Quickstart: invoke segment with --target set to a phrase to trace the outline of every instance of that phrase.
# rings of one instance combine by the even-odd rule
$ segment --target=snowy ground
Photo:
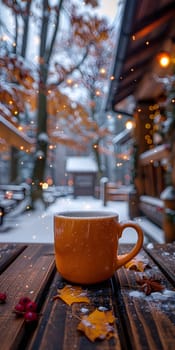
[[[119,217],[119,221],[124,221],[128,220],[128,207],[127,202],[108,202],[106,207],[104,207],[101,200],[95,199],[92,197],[79,197],[75,199],[71,197],[65,197],[59,199],[53,204],[48,207],[47,210],[43,210],[43,208],[40,204],[35,212],[31,211],[27,212],[22,215],[15,217],[8,218],[2,227],[0,227],[0,242],[31,242],[36,243],[40,242],[45,243],[53,243],[54,238],[53,229],[53,217],[54,213],[64,210],[74,210],[78,209],[85,210],[111,210],[118,213]],[[126,229],[125,232],[120,240],[121,243],[130,243],[135,242],[136,238],[136,234],[133,229]]]

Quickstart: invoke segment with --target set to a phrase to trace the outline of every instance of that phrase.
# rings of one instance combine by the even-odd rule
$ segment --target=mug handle
[[[142,247],[143,243],[143,232],[141,228],[138,224],[131,222],[127,223],[120,223],[120,233],[119,237],[121,237],[124,229],[129,227],[134,228],[137,233],[138,237],[137,241],[135,245],[131,251],[126,254],[121,255],[117,256],[116,266],[116,270],[117,269],[124,265],[128,262],[134,257],[136,256]]]

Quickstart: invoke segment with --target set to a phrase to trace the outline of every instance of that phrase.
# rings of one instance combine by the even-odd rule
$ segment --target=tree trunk
[[[36,154],[35,158],[33,171],[31,193],[32,207],[34,207],[34,202],[38,199],[43,200],[43,196],[42,185],[44,181],[44,177],[47,159],[47,150],[48,140],[46,139],[47,133],[47,95],[46,88],[48,72],[48,62],[46,62],[46,46],[48,30],[49,18],[49,12],[47,11],[48,7],[48,0],[44,0],[42,6],[43,4],[42,12],[43,10],[41,30],[40,51],[40,73],[39,90],[38,97],[37,120],[37,141]]]
[[[34,202],[38,199],[41,199],[43,202],[42,189],[42,185],[44,181],[45,170],[47,161],[47,147],[48,143],[47,138],[47,96],[41,91],[39,92],[38,101],[38,108],[37,123],[38,127],[37,144],[35,159],[34,164],[32,180],[31,196],[32,202],[32,207],[34,206]]]

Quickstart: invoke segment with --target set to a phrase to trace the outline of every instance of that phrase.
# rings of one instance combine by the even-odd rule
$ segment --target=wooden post
[[[150,105],[154,104],[154,101],[146,100],[142,100],[144,101],[138,101],[136,109],[134,115],[136,127],[135,128],[135,134],[134,134],[137,147],[138,151],[136,164],[137,164],[135,183],[135,186],[139,195],[146,194],[145,191],[145,183],[146,181],[150,181],[150,179],[144,178],[144,170],[142,166],[140,166],[139,161],[139,156],[144,152],[148,150],[153,147],[153,139],[152,141],[153,133],[153,120],[152,115],[150,111]],[[149,182],[149,186],[150,188],[150,184]]]
[[[102,177],[100,180],[100,199],[102,200],[103,206],[106,206],[107,204],[107,188],[108,178],[106,177]]]
[[[136,190],[134,189],[130,191],[128,195],[128,211],[129,217],[131,220],[139,216],[140,215],[139,204],[139,196]]]
[[[164,209],[163,226],[165,237],[165,242],[168,243],[175,241],[175,188],[171,186],[169,186],[162,192],[161,197],[161,198],[164,202]]]

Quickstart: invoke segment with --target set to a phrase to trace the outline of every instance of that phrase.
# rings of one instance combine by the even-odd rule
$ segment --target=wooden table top
[[[175,350],[175,243],[151,245],[144,247],[139,255],[141,261],[146,264],[145,272],[139,272],[122,267],[111,279],[101,284],[81,287],[86,290],[90,303],[76,303],[69,305],[59,298],[55,300],[53,298],[64,286],[68,285],[57,272],[55,266],[53,244],[26,244],[0,243],[0,293],[6,292],[7,297],[6,302],[0,304],[0,348],[4,350],[26,349],[55,350],[133,350]],[[114,321],[111,338],[92,341],[81,331],[77,329],[85,309],[88,314],[97,309],[101,311],[110,310],[114,316]],[[22,296],[27,296],[37,303],[40,316],[37,324],[33,328],[25,322],[24,317],[17,317],[12,310]],[[142,286],[143,290],[137,281],[144,277],[155,278],[164,286],[163,290],[146,295],[148,285]],[[128,251],[129,245],[122,245],[120,249],[122,253]]]

